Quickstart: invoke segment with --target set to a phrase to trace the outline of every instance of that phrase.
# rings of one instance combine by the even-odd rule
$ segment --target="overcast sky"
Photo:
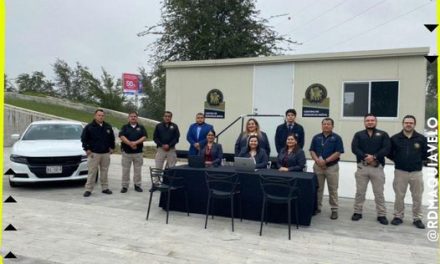
[[[148,63],[149,51],[144,49],[155,39],[151,37],[137,37],[137,33],[141,32],[145,27],[156,24],[160,19],[161,1],[157,0],[6,0],[6,72],[11,79],[22,73],[31,73],[35,71],[43,71],[48,77],[53,77],[52,65],[58,57],[73,66],[77,61],[88,68],[97,76],[101,76],[101,66],[115,77],[120,77],[123,72],[137,72],[138,67],[150,68]],[[260,16],[269,19],[271,25],[278,32],[289,36],[300,43],[291,54],[380,49],[429,46],[432,54],[436,54],[435,34],[428,31],[423,24],[435,24],[435,1],[427,0],[316,0],[312,1],[298,0],[257,0],[257,9],[261,11]]]

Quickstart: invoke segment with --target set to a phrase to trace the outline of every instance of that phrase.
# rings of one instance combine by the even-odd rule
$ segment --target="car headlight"
[[[10,156],[10,160],[13,162],[25,164],[29,163],[27,161],[27,158],[26,157],[12,154]]]
[[[82,155],[81,158],[81,162],[87,161],[88,160],[88,156],[86,155]]]

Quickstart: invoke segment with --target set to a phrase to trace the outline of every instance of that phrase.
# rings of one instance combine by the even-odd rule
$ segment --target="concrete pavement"
[[[115,192],[111,195],[102,194],[99,183],[90,198],[81,197],[84,191],[83,185],[57,184],[10,188],[6,176],[3,180],[3,201],[11,194],[18,202],[3,204],[3,229],[9,224],[13,224],[17,231],[3,232],[2,256],[11,251],[17,256],[17,260],[5,260],[5,263],[76,263],[258,263],[438,263],[437,244],[427,240],[426,236],[427,230],[419,230],[412,226],[410,219],[406,218],[401,226],[383,226],[376,222],[374,201],[366,201],[363,219],[358,222],[350,221],[353,203],[353,199],[340,199],[339,219],[335,221],[329,220],[330,210],[325,199],[324,211],[313,218],[311,226],[292,230],[292,241],[287,240],[287,225],[271,224],[265,226],[263,236],[259,236],[259,222],[246,220],[236,223],[236,232],[230,232],[230,218],[217,217],[209,223],[208,229],[204,230],[204,215],[192,214],[188,217],[182,212],[170,212],[169,224],[165,225],[165,211],[157,207],[159,195],[155,193],[149,221],[145,221],[149,185],[148,166],[153,164],[153,160],[145,160],[143,171],[143,193],[136,193],[131,186],[127,194],[120,194],[121,175],[120,156],[113,154],[109,174],[110,188]],[[8,149],[5,149],[5,171],[8,167]],[[410,207],[407,206],[406,216],[411,216]],[[393,204],[389,203],[386,208],[391,212]],[[391,220],[392,216],[389,212],[387,217]]]

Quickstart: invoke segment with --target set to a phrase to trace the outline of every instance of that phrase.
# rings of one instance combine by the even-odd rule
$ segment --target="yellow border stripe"
[[[3,171],[4,173],[3,163],[4,135],[3,137],[4,127],[4,84],[5,62],[5,43],[6,23],[5,25],[6,18],[6,14],[5,1],[0,1],[0,26],[1,30],[0,39],[0,75],[1,73],[0,82],[0,107],[1,111],[0,116],[0,131],[2,131],[0,138],[0,149],[3,151],[0,151],[0,170],[2,178],[0,182],[0,199],[2,199],[0,202],[0,215],[2,216],[3,202]],[[1,217],[0,225],[2,229],[0,233],[0,245],[2,245],[3,222],[2,221],[3,217]],[[0,256],[0,263],[3,263],[3,256]]]
[[[2,222],[3,216],[2,212],[3,206],[3,174],[4,170],[3,165],[3,158],[4,141],[3,143],[4,137],[3,138],[4,130],[4,89],[5,59],[5,42],[6,26],[5,22],[6,18],[5,1],[0,1],[0,26],[1,30],[0,39],[0,75],[1,73],[0,82],[0,107],[1,111],[0,112],[0,131],[2,131],[0,138],[0,149],[3,151],[0,151],[0,170],[2,178],[0,182],[0,199],[2,199],[0,202],[0,213],[1,217],[0,222],[0,226],[2,229],[0,233],[0,245],[3,245],[2,237],[3,229],[3,220]],[[1,254],[0,259],[0,263],[3,263],[3,257]]]

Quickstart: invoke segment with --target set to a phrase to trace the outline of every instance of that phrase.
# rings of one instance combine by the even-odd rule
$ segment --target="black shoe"
[[[352,216],[351,220],[356,221],[357,221],[362,218],[362,214],[354,213]]]
[[[125,193],[129,190],[125,187],[122,187],[121,192],[121,193]]]
[[[135,191],[139,192],[143,192],[143,189],[140,187],[136,185],[134,187]]]
[[[425,229],[425,225],[423,223],[420,219],[415,220],[413,222],[413,226],[414,224],[417,228],[421,229]]]
[[[330,219],[335,220],[338,218],[338,212],[336,211],[332,211],[330,218]]]
[[[85,197],[89,197],[91,194],[91,192],[89,191],[85,191],[83,195]]]
[[[314,215],[321,213],[321,209],[316,209],[314,213]]]
[[[377,221],[381,223],[383,225],[388,225],[388,221],[386,217],[384,216],[378,216],[377,219]]]
[[[109,195],[112,194],[112,191],[108,189],[106,189],[101,192]]]
[[[394,217],[391,222],[392,225],[399,225],[403,223],[402,219],[397,217]]]

